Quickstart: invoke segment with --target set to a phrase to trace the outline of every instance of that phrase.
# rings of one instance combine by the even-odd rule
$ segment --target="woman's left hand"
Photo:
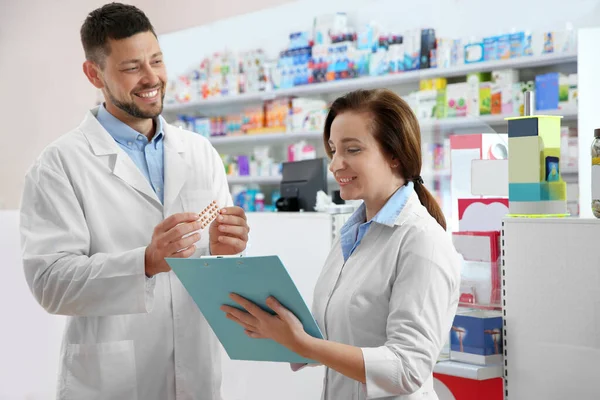
[[[230,298],[246,310],[246,311],[225,305],[221,307],[222,311],[226,312],[226,317],[235,322],[244,328],[246,334],[250,337],[259,339],[264,338],[271,339],[303,357],[307,357],[308,343],[312,337],[305,332],[302,324],[294,314],[284,307],[274,297],[269,297],[266,301],[267,306],[277,314],[273,315],[265,311],[252,302],[236,294],[231,294]]]

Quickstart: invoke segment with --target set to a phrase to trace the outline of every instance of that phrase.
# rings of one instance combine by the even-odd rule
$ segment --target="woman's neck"
[[[364,200],[366,212],[366,221],[370,221],[385,205],[390,199],[401,187],[397,187],[386,195],[383,195],[376,198],[370,199],[366,199]]]

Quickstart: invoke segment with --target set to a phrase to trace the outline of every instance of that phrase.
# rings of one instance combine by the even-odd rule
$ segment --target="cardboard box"
[[[469,87],[467,83],[456,83],[447,85],[446,90],[446,102],[447,108],[446,112],[448,117],[463,117],[467,116],[467,98],[469,90]]]
[[[503,363],[503,347],[502,334],[503,324],[501,312],[497,311],[489,311],[479,310],[477,311],[467,311],[456,315],[451,330],[451,351],[450,356],[451,360],[476,364],[480,365],[499,364]]]
[[[492,97],[492,82],[485,82],[480,84],[479,93],[479,111],[480,115],[491,115]]]
[[[463,259],[461,270],[460,306],[485,309],[499,309],[501,300],[501,291],[500,268],[501,261],[500,250],[500,231],[490,231],[488,232],[452,232],[452,238],[454,246]]]
[[[546,110],[555,110],[559,108],[559,73],[549,73],[542,75],[537,75],[535,79],[535,95],[536,109],[537,111]]]

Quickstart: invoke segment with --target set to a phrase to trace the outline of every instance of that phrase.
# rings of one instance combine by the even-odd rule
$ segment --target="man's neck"
[[[156,127],[153,119],[147,118],[144,119],[140,118],[133,117],[125,112],[109,103],[104,103],[105,107],[108,112],[116,118],[130,127],[136,131],[142,134],[147,137],[149,141],[152,139],[155,133]]]

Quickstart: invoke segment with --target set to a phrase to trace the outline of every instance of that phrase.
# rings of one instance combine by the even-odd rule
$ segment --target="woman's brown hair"
[[[384,152],[397,160],[399,174],[408,182],[413,180],[415,190],[422,205],[427,209],[429,213],[445,230],[446,226],[445,218],[441,209],[431,193],[424,187],[420,174],[422,164],[420,127],[417,118],[407,103],[395,93],[386,89],[376,89],[374,90],[356,90],[336,99],[332,104],[326,119],[324,131],[324,143],[327,154],[331,157],[332,155],[329,142],[332,124],[336,116],[346,112],[365,113],[370,116],[372,132]]]

